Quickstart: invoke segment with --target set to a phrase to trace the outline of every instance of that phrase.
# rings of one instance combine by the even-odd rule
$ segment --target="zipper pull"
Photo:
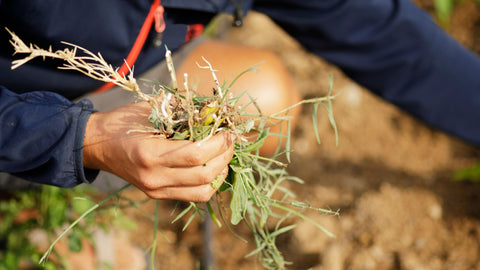
[[[243,0],[238,1],[240,2],[233,1],[235,0],[230,0],[231,2],[234,6],[234,17],[233,21],[232,26],[236,27],[240,27],[244,25],[243,24],[244,12],[242,8],[242,4]]]
[[[164,18],[164,7],[160,5],[155,9],[154,14],[154,23],[157,34],[154,39],[153,42],[154,47],[159,47],[162,45],[163,37],[163,33],[166,27],[166,26]]]

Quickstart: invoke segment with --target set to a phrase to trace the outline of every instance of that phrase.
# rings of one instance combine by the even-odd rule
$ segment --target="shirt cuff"
[[[90,169],[84,167],[83,162],[83,154],[84,138],[86,129],[86,125],[90,115],[94,112],[92,103],[89,100],[85,99],[78,103],[82,104],[82,110],[77,121],[77,128],[76,133],[74,153],[75,165],[75,171],[77,179],[84,183],[92,183],[99,174],[99,170]]]

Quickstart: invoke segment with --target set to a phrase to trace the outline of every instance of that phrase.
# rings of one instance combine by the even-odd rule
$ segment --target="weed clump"
[[[229,227],[244,222],[251,231],[257,248],[246,256],[256,255],[266,269],[285,269],[288,264],[276,246],[276,238],[281,234],[294,229],[296,225],[284,225],[286,220],[292,217],[296,217],[311,223],[328,235],[334,237],[331,233],[302,213],[307,209],[330,215],[338,215],[338,211],[313,207],[307,202],[296,200],[294,193],[282,184],[287,181],[299,183],[304,182],[300,179],[287,173],[285,164],[277,159],[282,155],[290,161],[290,129],[288,111],[297,106],[308,103],[313,104],[314,111],[313,118],[314,131],[318,133],[316,117],[318,106],[322,106],[327,110],[331,125],[337,134],[331,102],[335,97],[331,94],[332,90],[331,80],[327,96],[305,100],[272,115],[264,116],[258,108],[258,114],[246,113],[245,108],[251,104],[256,104],[252,98],[249,104],[239,105],[240,96],[234,96],[230,90],[236,79],[229,83],[220,84],[213,68],[207,60],[198,68],[209,69],[216,86],[211,96],[199,96],[195,90],[188,86],[188,74],[184,74],[185,82],[182,87],[178,85],[174,67],[171,58],[171,53],[167,48],[166,59],[171,79],[171,87],[151,82],[154,92],[148,95],[142,92],[135,79],[131,69],[128,75],[120,74],[98,54],[94,54],[83,48],[72,44],[67,44],[70,48],[58,51],[45,50],[33,45],[28,46],[11,31],[15,53],[28,54],[26,58],[13,61],[12,68],[16,68],[36,57],[48,57],[65,60],[62,69],[75,70],[100,81],[111,82],[128,91],[136,93],[139,100],[147,101],[151,106],[150,125],[130,132],[147,132],[155,136],[173,140],[185,140],[198,141],[206,139],[222,131],[233,132],[236,136],[234,155],[229,164],[229,174],[224,182],[217,180],[212,182],[212,186],[218,189],[216,200],[209,201],[205,206],[192,202],[172,221],[175,222],[190,213],[184,229],[198,216],[211,218],[219,227],[223,224]],[[259,156],[259,150],[268,136],[286,136],[285,150],[278,147],[276,154],[270,158]],[[286,135],[269,133],[270,124],[274,119],[277,124],[287,121]],[[152,246],[152,265],[154,260],[155,242]],[[40,261],[45,261],[54,244]],[[229,204],[221,197],[228,193]],[[99,207],[102,202],[94,206],[88,213]],[[214,211],[211,202],[218,204]]]

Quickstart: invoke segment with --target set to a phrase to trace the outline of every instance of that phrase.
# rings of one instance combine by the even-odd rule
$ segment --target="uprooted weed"
[[[272,115],[262,115],[259,108],[257,114],[247,113],[245,108],[252,104],[257,105],[252,98],[248,104],[240,105],[239,100],[243,94],[235,97],[230,90],[236,79],[229,84],[220,84],[210,63],[204,58],[205,65],[198,68],[210,69],[216,87],[212,96],[199,96],[195,90],[189,88],[187,73],[182,88],[178,86],[174,67],[171,58],[171,52],[167,49],[166,59],[172,82],[170,87],[151,82],[154,92],[149,95],[142,93],[131,71],[128,75],[120,74],[99,55],[94,54],[85,49],[69,43],[70,48],[57,51],[42,49],[34,45],[27,46],[19,37],[9,31],[12,36],[11,43],[17,53],[28,54],[25,58],[13,61],[12,68],[16,68],[36,57],[48,57],[65,60],[62,69],[75,70],[95,79],[113,83],[128,91],[136,93],[139,99],[149,102],[152,109],[149,119],[150,126],[128,132],[147,132],[153,135],[174,140],[186,140],[197,141],[206,139],[222,131],[233,132],[236,136],[234,155],[229,164],[229,173],[224,183],[217,179],[211,185],[218,190],[216,199],[203,205],[192,202],[172,221],[174,222],[190,214],[184,227],[185,230],[194,218],[208,216],[219,226],[226,225],[233,231],[231,226],[244,222],[251,231],[257,248],[246,256],[256,255],[266,269],[285,269],[288,264],[276,246],[276,239],[279,235],[295,228],[295,224],[284,226],[285,220],[295,217],[310,222],[329,236],[334,236],[317,223],[302,213],[306,210],[317,211],[322,214],[338,215],[338,211],[313,207],[307,202],[295,200],[295,194],[282,184],[287,181],[302,183],[301,179],[288,174],[285,164],[277,160],[283,155],[290,161],[290,118],[287,112],[297,106],[308,103],[313,104],[313,126],[318,138],[317,115],[319,105],[325,107],[336,136],[337,131],[332,109],[332,85],[331,80],[327,96],[305,100]],[[277,148],[277,153],[271,158],[260,156],[259,150],[268,136],[277,136],[286,139],[285,149]],[[77,224],[78,220],[70,225],[52,244],[40,261],[44,263],[56,242]],[[284,120],[288,127],[278,135],[269,132],[272,123],[281,124]],[[107,200],[103,200],[92,207],[80,219],[99,208]],[[154,235],[157,235],[158,211],[158,200],[154,221]],[[153,266],[156,243],[154,240],[151,250],[151,262]],[[125,187],[108,197],[124,198],[119,195]],[[229,204],[223,198],[224,193],[229,193]],[[211,202],[216,203],[216,208],[212,207]]]

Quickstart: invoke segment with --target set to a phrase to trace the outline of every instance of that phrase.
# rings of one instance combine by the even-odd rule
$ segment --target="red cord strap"
[[[160,4],[160,0],[154,0],[152,4],[149,12],[142,26],[135,42],[122,66],[118,70],[119,74],[128,74],[129,68],[133,66],[147,38],[154,20],[155,20],[155,27],[156,31],[160,33],[165,30],[165,23],[163,18],[164,8]],[[93,92],[98,93],[108,90],[116,85],[112,82],[108,82]]]

